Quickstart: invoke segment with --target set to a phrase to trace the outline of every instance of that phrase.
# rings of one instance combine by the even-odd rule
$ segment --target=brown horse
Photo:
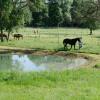
[[[71,39],[67,38],[63,40],[64,50],[67,46],[67,44],[70,44],[71,46],[70,50],[72,47],[73,46],[74,46],[74,50],[75,50],[75,46],[78,40],[79,44],[79,50],[82,46],[82,44],[81,40],[82,38],[75,38]]]
[[[5,38],[8,42],[8,38],[6,34],[0,34],[0,40],[2,37]]]
[[[15,34],[13,35],[14,39],[19,40],[21,37],[23,40],[23,35],[21,34]]]

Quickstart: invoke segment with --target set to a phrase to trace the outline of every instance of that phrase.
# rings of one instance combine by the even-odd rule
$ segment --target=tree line
[[[100,0],[0,0],[0,38],[2,42],[3,40],[3,34],[5,31],[8,32],[8,39],[9,41],[9,36],[14,29],[18,28],[18,27],[23,25],[27,26],[38,27],[56,27],[60,26],[65,27],[86,27],[90,29],[90,34],[92,34],[92,30],[96,29],[99,25],[100,17]]]
[[[92,30],[93,30],[99,27],[100,16],[99,18],[100,12],[99,13],[100,7],[100,1],[98,0],[35,0],[38,1],[34,3],[39,4],[39,6],[38,6],[34,9],[32,10],[31,8],[32,14],[32,20],[30,25],[36,27],[42,26],[49,27],[55,27],[59,26],[66,27],[74,27],[89,28],[90,30],[90,34],[92,34]]]

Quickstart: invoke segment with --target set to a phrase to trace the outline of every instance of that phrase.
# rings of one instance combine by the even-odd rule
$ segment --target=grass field
[[[7,72],[9,73],[4,72],[0,72],[0,100],[100,100],[100,65],[99,60],[93,69],[93,66],[89,66],[89,68],[82,68],[75,70],[68,70],[61,72],[32,72],[28,73],[12,72]],[[99,54],[100,56],[100,30],[98,30],[94,31],[94,35],[91,36],[87,34],[89,34],[89,30],[87,29],[69,29],[65,28],[55,29],[42,29],[38,28],[39,33],[38,35],[34,35],[33,30],[35,29],[29,28],[23,28],[25,29],[21,29],[16,33],[20,33],[24,35],[24,39],[16,40],[14,40],[11,36],[11,40],[8,42],[0,43],[1,48],[3,48],[2,46],[22,48],[32,49],[36,49],[57,50],[63,50],[63,46],[62,42],[64,38],[69,37],[69,38],[74,37],[82,37],[83,43],[83,47],[81,50],[77,50],[65,51],[68,52],[72,52],[74,53],[79,52],[88,53],[86,54],[94,53],[94,54],[97,58]],[[59,44],[58,41],[58,36],[59,38]],[[40,33],[40,38],[39,36]]]
[[[92,69],[81,69],[77,70],[73,70],[61,72],[51,72],[33,73],[0,73],[0,100],[100,100],[100,70]]]
[[[100,53],[100,30],[98,30],[94,31],[94,35],[90,36],[91,35],[87,35],[89,34],[89,30],[87,29],[72,29],[62,28],[56,29],[58,28],[50,29],[42,29],[38,28],[39,33],[38,35],[34,35],[33,30],[37,30],[36,29],[28,28],[23,28],[25,29],[21,29],[16,33],[20,33],[24,35],[24,39],[22,40],[21,38],[18,42],[18,40],[11,39],[11,41],[7,42],[6,41],[3,43],[0,42],[0,47],[1,45],[4,46],[19,47],[35,49],[39,49],[54,50],[63,50],[63,42],[62,44],[63,39],[69,37],[69,38],[76,37],[80,37],[84,38],[82,40],[83,44],[83,48],[80,50],[73,51],[73,49],[70,51],[75,52],[79,52],[94,53]],[[40,34],[40,38],[39,36]]]

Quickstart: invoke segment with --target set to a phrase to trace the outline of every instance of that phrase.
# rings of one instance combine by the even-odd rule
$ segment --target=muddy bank
[[[11,47],[3,47],[1,48],[0,49],[0,54],[7,53],[13,53],[26,54],[39,55],[45,55],[43,56],[48,55],[57,55],[61,56],[74,57],[82,57],[86,59],[91,59],[93,58],[88,55],[90,54],[82,53],[70,53],[66,51],[58,51],[44,50],[30,49],[21,48]]]
[[[86,59],[90,59],[92,58],[87,55],[83,53],[70,53],[66,51],[56,51],[42,50],[31,49],[17,48],[3,48],[1,49],[0,50],[0,54],[8,53],[12,53],[25,54],[39,55],[45,56],[48,55],[56,55],[61,56],[74,57],[72,58],[78,57],[82,57]]]
[[[43,50],[29,49],[22,48],[10,47],[3,47],[1,48],[0,49],[0,54],[8,53],[12,53],[25,54],[40,55],[44,56],[49,55],[63,56],[67,57],[76,58],[80,57],[85,59],[88,60],[88,63],[83,66],[86,67],[92,67],[99,62],[100,62],[100,55],[94,54],[80,53],[70,53],[66,51],[55,51]]]

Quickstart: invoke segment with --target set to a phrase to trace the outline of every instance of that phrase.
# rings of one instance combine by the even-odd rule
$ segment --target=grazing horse
[[[17,39],[19,40],[21,37],[23,40],[23,35],[21,34],[15,34],[13,35],[14,39],[18,40]]]
[[[70,50],[72,47],[73,46],[74,46],[74,50],[75,50],[75,46],[78,40],[79,44],[79,50],[82,46],[82,44],[81,40],[82,38],[75,38],[71,39],[67,38],[63,40],[64,50],[67,46],[67,44],[70,44],[71,46]]]
[[[33,32],[36,38],[37,37],[39,36],[40,37],[39,31],[38,30],[34,30]]]
[[[6,39],[8,41],[7,35],[5,34],[0,34],[0,39],[2,37]]]

